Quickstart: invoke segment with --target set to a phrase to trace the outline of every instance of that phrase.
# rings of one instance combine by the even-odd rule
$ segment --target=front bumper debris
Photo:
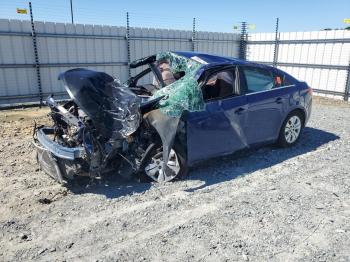
[[[57,157],[60,158],[71,160],[75,160],[77,158],[82,158],[85,153],[85,151],[83,147],[79,147],[71,148],[65,147],[57,143],[50,139],[47,135],[53,135],[54,133],[54,129],[52,128],[46,127],[42,127],[37,130],[37,139],[41,146],[46,150],[50,152]]]
[[[86,150],[82,147],[78,147],[72,148],[65,147],[53,141],[48,135],[54,135],[54,129],[49,127],[40,127],[34,131],[36,136],[34,138],[33,144],[37,149],[37,160],[41,169],[50,176],[57,181],[62,184],[67,184],[67,178],[72,178],[74,175],[76,163],[80,158],[84,156]]]

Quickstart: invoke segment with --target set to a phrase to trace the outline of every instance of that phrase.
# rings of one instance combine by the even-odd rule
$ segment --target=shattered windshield
[[[155,92],[154,97],[164,96],[167,98],[160,101],[160,110],[167,115],[172,116],[179,117],[184,110],[193,111],[199,111],[204,109],[204,102],[202,93],[198,85],[197,79],[195,77],[197,70],[201,67],[201,63],[176,54],[171,52],[163,52],[156,55],[156,65],[158,70],[165,85],[166,86]]]
[[[156,69],[159,73],[159,75],[165,86],[171,84],[177,80],[179,80],[175,78],[175,75],[171,72],[170,63],[168,59],[162,59],[159,61],[155,62],[155,67]],[[158,81],[156,82],[155,83],[156,79],[154,76],[154,80],[153,82],[157,87],[161,88],[161,84]]]

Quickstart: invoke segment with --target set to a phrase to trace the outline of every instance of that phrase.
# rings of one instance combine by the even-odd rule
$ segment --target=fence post
[[[248,38],[247,31],[247,22],[242,22],[241,24],[241,28],[240,45],[239,54],[239,58],[243,60],[246,60],[247,54],[247,42]]]
[[[127,16],[126,19],[127,17],[126,32],[127,49],[128,69],[128,73],[130,79],[131,76],[131,70],[130,65],[131,61],[130,44],[130,29],[129,16],[129,12],[127,12]]]
[[[40,101],[40,107],[42,106],[43,98],[41,81],[40,66],[39,58],[38,54],[37,45],[36,33],[35,28],[33,16],[32,6],[31,2],[29,2],[29,6],[31,22],[31,33],[33,45],[36,72],[38,88]]]
[[[279,44],[279,18],[277,18],[276,21],[275,36],[274,51],[273,62],[273,66],[276,67],[278,62],[278,58]]]
[[[71,18],[71,23],[74,24],[73,8],[72,0],[70,0],[70,4]]]
[[[193,22],[192,35],[192,51],[195,51],[195,47],[196,33],[196,18],[193,18]]]
[[[347,76],[345,90],[344,96],[344,100],[347,101],[349,100],[350,86],[350,60],[349,58],[349,63],[347,71]]]

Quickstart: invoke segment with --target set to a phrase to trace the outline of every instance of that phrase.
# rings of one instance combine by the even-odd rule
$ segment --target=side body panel
[[[197,112],[189,112],[187,123],[187,156],[188,164],[191,165],[196,162],[213,157],[232,153],[248,146],[244,133],[243,128],[245,124],[247,116],[247,101],[246,96],[238,96],[236,97],[232,97],[221,100],[207,102],[205,110]]]
[[[304,110],[306,118],[305,120],[305,124],[307,123],[310,117],[312,109],[312,92],[309,86],[304,82],[300,82],[298,85],[299,92],[300,96],[300,104],[299,106]]]
[[[298,99],[298,93],[294,85],[289,87],[281,87],[265,91],[255,93],[247,94],[248,108],[248,117],[246,129],[245,128],[247,139],[249,144],[252,145],[274,140],[278,138],[280,127],[285,117],[289,111],[290,103],[291,100]]]
[[[312,104],[312,97],[307,84],[294,79],[289,79],[291,84],[286,86],[274,88],[270,90],[247,94],[214,101],[207,102],[205,110],[197,112],[188,112],[186,129],[187,145],[187,161],[190,166],[199,161],[223,155],[229,154],[242,149],[257,145],[277,141],[281,127],[285,119],[290,112],[296,109],[304,110],[305,116],[305,124],[310,116]],[[262,67],[268,70],[283,73],[280,69]],[[240,81],[242,86],[244,82],[240,71]]]

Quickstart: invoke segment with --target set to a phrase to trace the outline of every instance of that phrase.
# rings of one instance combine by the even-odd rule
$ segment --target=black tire
[[[157,156],[162,155],[162,146],[158,147],[160,146],[156,147],[152,150],[149,153],[145,158],[144,162],[140,168],[139,179],[140,182],[150,182],[155,181],[155,180],[148,176],[145,171],[145,167],[149,164],[153,157]],[[187,176],[188,172],[188,168],[184,154],[180,148],[176,145],[174,145],[172,149],[173,149],[177,157],[178,162],[180,168],[178,174],[172,179],[169,181],[174,181],[178,180],[183,179]]]
[[[298,141],[303,130],[304,126],[304,115],[299,111],[292,111],[292,112],[288,114],[288,115],[284,121],[280,130],[279,137],[277,143],[278,146],[283,147],[289,147],[295,145]],[[297,133],[297,135],[296,136],[296,132],[292,131],[297,129],[296,128],[292,128],[298,126],[295,124],[296,125],[291,125],[297,118],[300,124],[300,129]],[[289,136],[288,133],[289,129],[290,131],[291,129],[290,134]]]

